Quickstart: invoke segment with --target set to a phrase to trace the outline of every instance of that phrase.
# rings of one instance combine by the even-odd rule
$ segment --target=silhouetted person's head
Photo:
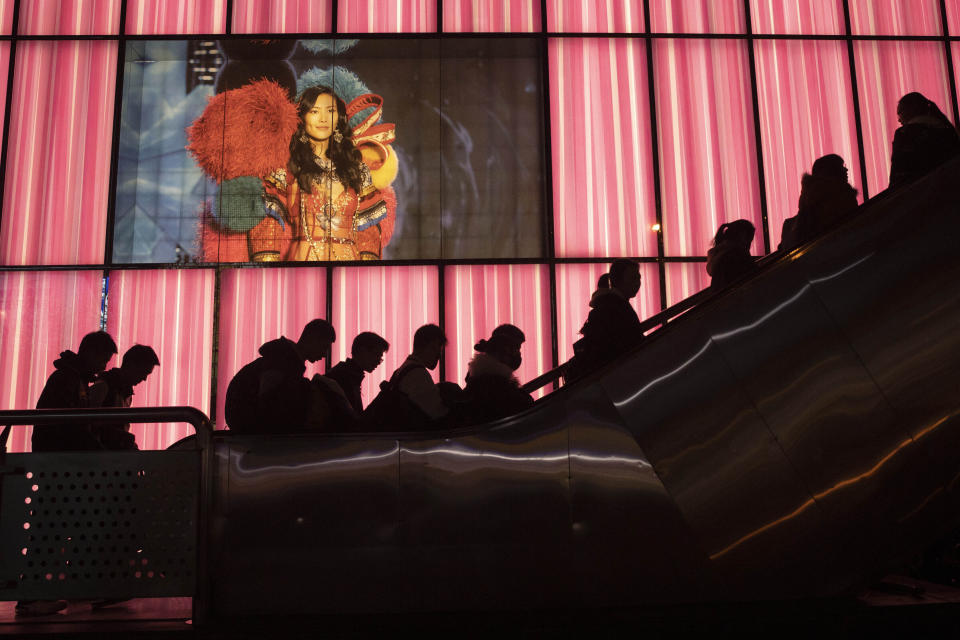
[[[905,125],[917,118],[925,116],[931,117],[941,121],[949,125],[949,121],[937,105],[922,94],[918,92],[912,92],[905,95],[899,100],[897,108],[897,116],[900,123]]]
[[[77,354],[92,373],[99,373],[105,370],[108,361],[119,351],[113,339],[106,331],[97,331],[86,334],[82,339]]]
[[[727,223],[725,223],[720,226],[714,239],[714,246],[719,246],[722,244],[730,244],[741,247],[748,250],[753,241],[755,233],[755,227],[749,220],[740,219]]]
[[[154,350],[149,346],[137,344],[129,348],[123,356],[120,368],[129,383],[133,386],[135,386],[146,379],[156,366],[160,364],[158,357]]]
[[[840,180],[847,182],[849,173],[842,157],[835,154],[828,154],[817,159],[813,164],[811,174],[815,176]]]
[[[310,362],[315,362],[323,358],[336,338],[336,334],[332,325],[324,319],[316,319],[311,321],[305,326],[297,343],[297,349],[303,358]]]
[[[476,351],[489,355],[516,371],[522,363],[521,346],[525,340],[525,335],[519,328],[511,324],[503,324],[494,329],[489,340],[481,339],[474,347]]]
[[[421,362],[429,369],[435,369],[439,362],[443,348],[447,343],[447,339],[440,327],[434,324],[428,324],[418,328],[414,335],[413,348],[413,356]]]
[[[389,343],[383,338],[377,334],[372,332],[362,332],[356,336],[351,346],[351,357],[356,364],[364,371],[369,373],[373,371],[382,363],[384,354],[389,348]]]
[[[612,263],[608,272],[609,278],[610,288],[618,291],[628,299],[633,298],[639,291],[641,284],[641,277],[639,269],[639,263],[634,260],[628,259],[617,259]]]
[[[610,278],[609,273],[603,273],[599,278],[597,284],[597,289],[610,289]]]

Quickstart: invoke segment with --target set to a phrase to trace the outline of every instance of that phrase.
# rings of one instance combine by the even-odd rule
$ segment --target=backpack
[[[429,418],[405,393],[400,390],[400,383],[405,375],[416,368],[427,369],[422,365],[412,363],[395,371],[389,380],[381,383],[379,393],[364,411],[361,417],[361,423],[365,431],[404,431],[421,430],[428,426],[431,422]]]

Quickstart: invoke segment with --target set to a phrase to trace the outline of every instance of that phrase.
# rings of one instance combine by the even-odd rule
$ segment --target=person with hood
[[[897,104],[897,117],[902,126],[895,132],[892,149],[889,189],[898,188],[923,176],[960,153],[960,135],[957,130],[934,102],[916,91],[903,96]]]
[[[706,267],[707,272],[711,277],[711,287],[715,289],[723,288],[756,268],[754,260],[750,253],[750,246],[754,240],[755,226],[747,220],[741,219],[722,224],[715,235],[712,248],[708,251]]]
[[[326,355],[336,336],[333,326],[324,319],[314,319],[305,326],[298,341],[294,342],[282,336],[263,345],[259,349],[260,357],[243,367],[230,382],[226,392],[225,413],[226,421],[231,430],[239,434],[256,433],[296,432],[304,430],[311,401],[310,382],[304,377],[305,361],[316,362]]]
[[[102,373],[90,389],[91,406],[104,407],[130,407],[135,386],[144,381],[160,363],[157,354],[151,347],[137,344],[128,349],[123,356],[121,366]],[[122,423],[96,425],[95,430],[104,449],[112,450],[138,450],[135,437],[129,430],[129,424]]]
[[[814,162],[810,174],[803,174],[797,215],[784,221],[779,250],[791,250],[836,227],[858,207],[857,190],[848,183],[849,171],[845,165],[843,158],[835,154],[829,154],[819,158]]]
[[[489,422],[521,412],[533,404],[533,399],[523,391],[514,373],[522,363],[521,346],[526,339],[523,333],[516,325],[504,324],[495,328],[488,340],[481,339],[474,347],[477,352],[469,363],[464,387],[463,418],[465,424],[479,424]]]

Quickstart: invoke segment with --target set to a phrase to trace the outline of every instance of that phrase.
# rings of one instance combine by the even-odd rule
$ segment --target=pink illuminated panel
[[[78,41],[35,42],[18,43],[12,103],[2,222],[0,226],[0,263],[8,265],[102,263],[108,198],[117,48],[116,42]]]
[[[598,263],[594,264],[557,264],[558,352],[560,363],[567,362],[573,355],[573,343],[580,339],[579,332],[585,321],[590,310],[589,303],[600,276],[609,269],[609,263]],[[632,302],[641,320],[660,312],[660,295],[658,266],[654,263],[641,263],[640,268],[642,279],[641,289]]]
[[[551,40],[549,46],[554,203],[556,255],[562,257],[656,256],[657,238],[651,227],[656,221],[652,168],[649,108],[645,45],[641,39],[583,39],[566,38]]]
[[[12,271],[0,272],[0,359],[3,382],[0,386],[0,409],[30,409],[34,408],[48,376],[54,371],[53,363],[64,350],[76,351],[83,335],[99,329],[102,271],[91,271],[19,272]],[[31,431],[30,427],[16,427],[11,430],[8,452],[29,451]]]
[[[0,104],[6,104],[7,80],[8,76],[10,52],[10,42],[0,42]]]
[[[960,0],[946,0],[946,14],[948,29],[949,36],[956,36],[960,35]]]
[[[949,118],[953,119],[943,44],[931,42],[859,41],[854,44],[868,180],[871,193],[875,194],[887,187],[889,178],[891,145],[895,131],[899,126],[896,114],[897,101],[906,93],[918,91],[935,102]]]
[[[12,33],[13,11],[15,0],[0,0],[0,35],[9,35]]]
[[[127,0],[126,33],[139,35],[158,34],[192,34],[221,33],[225,32],[226,8],[227,0],[192,0],[188,2],[165,0]]]
[[[780,240],[783,220],[796,214],[802,173],[810,171],[813,161],[824,154],[835,153],[843,157],[850,172],[850,180],[854,187],[861,189],[860,168],[846,44],[838,41],[784,41],[759,41],[755,43],[758,93],[771,249],[775,249]]]
[[[942,27],[939,6],[939,0],[848,0],[849,3],[852,33],[856,35],[941,35]]]
[[[333,347],[332,365],[349,357],[352,341],[361,331],[373,331],[387,340],[391,345],[380,367],[365,376],[362,388],[363,405],[369,404],[379,391],[379,384],[394,372],[412,351],[413,335],[417,328],[428,323],[439,324],[439,272],[436,266],[359,267],[337,268],[334,272],[333,289],[333,322],[337,332],[337,341]],[[431,372],[435,380],[439,380],[438,369]]]
[[[668,307],[673,305],[709,287],[712,280],[706,271],[706,262],[703,263],[669,263],[665,265],[667,300]]]
[[[435,32],[437,28],[436,0],[393,0],[387,3],[380,0],[339,0],[338,9],[338,31],[342,33],[393,33],[416,32]]]
[[[331,31],[332,13],[331,0],[234,0],[232,29],[233,33],[304,33],[313,32],[322,33]]]
[[[657,33],[741,33],[745,32],[744,3],[740,0],[649,0],[651,24],[651,31]]]
[[[547,0],[547,8],[548,30],[552,32],[591,32],[622,33],[643,32],[645,28],[643,9],[643,0]]]
[[[443,0],[443,30],[447,32],[529,32],[540,31],[541,25],[540,4],[539,0]]]
[[[326,318],[326,272],[324,268],[231,269],[223,271],[220,284],[219,335],[216,420],[218,428],[225,428],[224,405],[227,386],[235,374],[244,366],[258,357],[258,350],[263,343],[284,336],[294,341],[298,340],[303,327],[314,318]],[[307,377],[323,372],[323,361],[313,364],[307,363]]]
[[[766,34],[841,35],[845,33],[843,6],[842,0],[750,0],[752,30],[755,34]]]
[[[18,34],[31,35],[97,35],[118,33],[121,4],[121,0],[21,0],[20,5]]]
[[[761,227],[760,199],[750,82],[750,72],[746,43],[736,40],[683,40],[663,39],[654,42],[655,83],[665,246],[665,254],[673,256],[706,256],[708,243],[721,223],[744,217]]]
[[[446,349],[446,379],[463,386],[468,364],[474,353],[473,345],[482,338],[488,338],[495,327],[505,323],[516,324],[525,334],[526,340],[522,348],[523,363],[515,374],[522,384],[552,368],[549,305],[549,277],[547,267],[540,265],[476,265],[447,267],[445,275],[446,317],[446,333],[449,343]],[[543,389],[534,396],[543,395]]]
[[[121,355],[133,344],[147,344],[157,352],[160,364],[146,381],[136,387],[132,407],[187,405],[195,407],[206,413],[209,409],[212,368],[214,296],[215,274],[212,270],[184,269],[180,270],[144,270],[114,271],[110,273],[107,329],[116,340]],[[191,426],[177,423],[165,425],[133,425],[132,430],[141,449],[161,449],[194,432]]]

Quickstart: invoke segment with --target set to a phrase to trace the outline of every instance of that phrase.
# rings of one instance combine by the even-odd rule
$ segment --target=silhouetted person
[[[533,404],[533,399],[523,391],[514,373],[522,363],[521,346],[525,340],[523,332],[515,325],[505,324],[496,327],[488,340],[481,339],[474,347],[476,353],[469,363],[464,394],[463,416],[465,424],[478,424],[492,421],[521,412]]]
[[[343,391],[351,405],[358,415],[363,412],[363,402],[361,392],[361,385],[366,373],[371,373],[382,363],[385,352],[389,350],[389,343],[383,338],[374,332],[362,332],[356,336],[351,346],[351,357],[337,364],[326,373],[326,377],[336,381]]]
[[[849,172],[842,158],[835,154],[829,154],[815,160],[810,174],[803,174],[797,215],[784,221],[779,250],[790,250],[836,227],[858,207],[857,192],[848,182]]]
[[[283,337],[265,343],[259,348],[260,357],[243,367],[234,377],[227,388],[225,408],[226,421],[231,430],[241,434],[302,431],[305,427],[310,400],[310,382],[304,378],[305,361],[316,362],[325,356],[336,336],[333,326],[324,319],[314,319],[305,326],[297,343]]]
[[[436,428],[449,415],[449,407],[444,401],[440,387],[434,383],[429,371],[437,367],[447,339],[440,327],[432,323],[418,328],[414,335],[413,352],[391,376],[389,380],[381,383],[381,391],[367,409],[363,416],[364,427],[373,430],[408,430]]]
[[[960,154],[960,137],[957,130],[934,102],[916,91],[903,96],[898,103],[897,112],[898,119],[902,126],[895,133],[892,147],[891,168],[889,188],[898,188],[923,176],[948,160]]]
[[[757,268],[756,264],[749,251],[755,232],[753,224],[746,220],[741,219],[722,224],[715,235],[712,248],[708,251],[706,267],[707,273],[712,276],[711,287],[718,289],[724,287]]]
[[[91,406],[120,408],[131,406],[135,386],[144,381],[160,363],[157,355],[151,347],[143,345],[134,345],[124,353],[120,367],[111,369],[100,374],[90,389]],[[135,436],[129,432],[129,423],[114,423],[95,425],[94,429],[103,447],[109,450],[138,450]]]

